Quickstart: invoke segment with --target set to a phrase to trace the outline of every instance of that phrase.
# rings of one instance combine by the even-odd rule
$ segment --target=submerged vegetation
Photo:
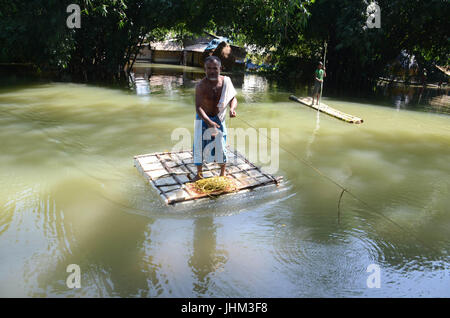
[[[261,58],[274,66],[273,71],[299,79],[309,80],[316,62],[323,58],[325,42],[327,46],[327,81],[350,88],[364,86],[373,83],[385,70],[387,65],[403,52],[414,54],[421,68],[435,64],[448,65],[450,44],[449,6],[446,0],[380,0],[376,2],[382,10],[380,28],[368,28],[366,24],[368,0],[277,0],[273,1],[257,0],[195,0],[191,1],[173,0],[79,0],[81,27],[69,28],[66,23],[70,13],[66,9],[74,0],[32,1],[16,0],[10,1],[0,0],[0,63],[32,63],[40,72],[49,72],[60,77],[67,76],[72,80],[91,81],[114,81],[126,79],[126,66],[138,50],[143,41],[161,39],[169,32],[175,33],[179,38],[200,34],[205,30],[228,37],[238,44],[251,46],[257,48]]]

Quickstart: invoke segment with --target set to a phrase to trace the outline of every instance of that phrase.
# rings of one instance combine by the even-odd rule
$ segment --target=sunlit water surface
[[[276,174],[285,178],[278,191],[256,193],[181,207],[166,207],[133,165],[133,155],[170,150],[181,140],[171,135],[175,130],[193,133],[194,105],[194,87],[203,75],[199,68],[161,67],[136,69],[134,88],[124,89],[66,83],[47,83],[7,86],[0,89],[0,296],[51,297],[292,297],[450,297],[449,255],[450,211],[450,119],[447,114],[427,111],[428,104],[418,101],[416,109],[391,96],[392,103],[329,98],[322,99],[329,105],[364,119],[361,125],[347,124],[288,100],[289,94],[306,95],[306,89],[289,90],[256,75],[232,75],[238,94],[238,118],[226,121],[233,128],[267,128],[267,135],[278,128],[280,145],[271,149],[272,141],[266,140],[273,164],[279,166]],[[81,288],[70,289],[66,284],[68,264],[79,264],[81,272]],[[368,288],[370,263],[380,267],[380,288]],[[239,149],[261,166],[267,166],[248,144]],[[339,202],[341,186],[348,190]],[[263,135],[258,134],[258,144],[265,142]]]

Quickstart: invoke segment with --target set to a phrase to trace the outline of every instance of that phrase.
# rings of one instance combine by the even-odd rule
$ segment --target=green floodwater
[[[450,116],[430,107],[435,92],[424,93],[423,100],[388,93],[381,99],[326,98],[322,100],[331,106],[364,119],[363,125],[347,124],[288,100],[289,94],[304,95],[307,88],[289,89],[256,75],[232,75],[238,94],[238,118],[226,122],[233,128],[248,128],[246,122],[257,128],[279,128],[279,162],[276,175],[284,176],[285,181],[278,191],[260,192],[178,208],[165,207],[155,192],[133,166],[133,155],[170,150],[178,141],[171,138],[174,129],[193,132],[195,82],[202,77],[202,69],[157,66],[137,69],[133,89],[65,83],[6,84],[0,90],[0,297],[51,297],[424,297],[450,297],[449,255],[450,211]],[[78,264],[81,271],[81,288],[70,289],[66,284],[68,264]],[[369,264],[377,264],[380,269],[380,288],[368,288]],[[345,192],[338,208],[341,189],[309,165],[349,190],[357,199]],[[250,146],[238,149],[253,157]]]

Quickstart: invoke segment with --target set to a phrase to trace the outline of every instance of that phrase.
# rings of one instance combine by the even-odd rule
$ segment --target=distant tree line
[[[226,1],[216,0],[85,0],[81,1],[69,0],[0,0],[0,63],[32,63],[41,71],[69,75],[74,79],[86,81],[112,81],[126,78],[124,71],[125,66],[145,39],[160,39],[170,31],[182,38],[207,30],[230,38],[239,44],[252,44],[270,53],[277,72],[290,75],[295,78],[308,80],[317,62],[323,58],[325,42],[327,45],[327,81],[350,88],[369,85],[384,72],[385,66],[404,50],[414,55],[422,65],[433,62],[443,65],[448,64],[450,47],[449,0],[381,0],[375,1],[381,9],[381,28],[368,28],[366,24],[368,0],[230,0]],[[81,28],[69,28],[65,23],[70,13],[66,12],[67,6],[72,3],[79,4],[81,11]]]

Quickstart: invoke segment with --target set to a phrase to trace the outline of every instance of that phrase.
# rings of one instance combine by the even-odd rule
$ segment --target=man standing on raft
[[[319,100],[323,83],[323,78],[326,77],[325,69],[323,66],[322,62],[319,62],[317,68],[315,72],[315,82],[313,91],[312,96],[312,105],[314,105],[314,100],[315,96],[317,98],[316,103],[316,105],[319,105]]]
[[[196,99],[195,103],[196,111],[196,117],[194,129],[194,140],[193,151],[194,163],[197,167],[197,175],[193,181],[203,178],[202,167],[203,162],[215,162],[219,163],[221,170],[220,175],[225,177],[225,169],[227,160],[226,147],[226,139],[227,133],[225,122],[227,105],[230,104],[230,117],[236,117],[236,111],[237,104],[236,91],[229,77],[220,75],[221,62],[219,58],[215,56],[210,56],[205,59],[205,71],[206,77],[201,80],[196,86]]]

